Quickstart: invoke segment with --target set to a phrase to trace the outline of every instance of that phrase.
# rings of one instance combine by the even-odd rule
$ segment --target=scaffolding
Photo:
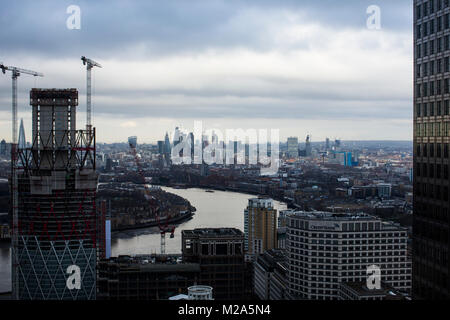
[[[102,225],[103,221],[96,208],[96,195],[98,178],[95,160],[96,149],[95,136],[95,127],[90,133],[86,130],[76,130],[76,107],[78,103],[78,91],[74,89],[31,89],[30,102],[33,110],[32,141],[30,148],[18,148],[15,170],[17,176],[18,196],[18,218],[13,230],[18,242],[14,244],[14,271],[18,282],[14,294],[17,299],[96,299],[96,264],[100,250]],[[66,285],[68,275],[65,270],[72,265],[77,265],[81,271],[82,287],[78,290],[69,289]]]

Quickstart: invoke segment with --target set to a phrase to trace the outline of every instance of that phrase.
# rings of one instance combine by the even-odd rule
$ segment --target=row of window
[[[431,199],[442,200],[447,201],[449,200],[448,187],[446,186],[435,185],[426,183],[421,183],[417,182],[415,192],[416,190],[416,195],[419,196],[427,197]]]
[[[419,77],[431,76],[440,74],[444,72],[449,72],[450,70],[450,57],[443,57],[445,58],[441,58],[421,63],[417,63],[416,66],[416,76]],[[450,40],[450,35],[449,37],[449,42]],[[448,47],[447,50],[449,49]]]
[[[449,158],[449,145],[446,143],[442,144],[438,143],[428,143],[430,144],[425,143],[423,144],[417,144],[416,148],[416,152],[415,156],[418,157],[429,157],[427,156],[434,158],[435,156],[439,158],[443,157],[447,159]]]
[[[414,207],[415,211],[414,212],[416,219],[414,223],[420,223],[419,217],[424,217],[428,219],[432,219],[438,222],[448,223],[449,211],[447,207],[423,202],[416,200],[414,202]],[[413,226],[413,229],[416,230],[416,226]],[[418,225],[417,228],[421,228]]]
[[[417,177],[432,178],[442,179],[440,178],[448,179],[449,177],[449,167],[447,164],[443,165],[440,164],[416,163],[415,168]]]
[[[440,79],[432,81],[416,84],[416,98],[420,98],[431,97],[433,96],[446,94],[450,93],[450,78],[445,78],[447,79]]]
[[[423,3],[416,6],[416,19],[420,19],[425,17],[436,12],[446,8],[450,6],[450,1],[448,0],[430,0],[423,2]]]
[[[434,222],[436,221],[431,222],[426,219],[420,218],[427,215],[421,214],[420,216],[415,218],[413,225],[414,231],[416,238],[414,246],[415,254],[416,255],[425,257],[427,260],[431,259],[431,260],[440,255],[433,250],[443,250],[448,258],[449,231],[446,226],[446,224],[441,224]],[[436,246],[430,246],[429,244],[423,243],[420,239],[431,240],[435,241]],[[424,249],[420,251],[420,245],[425,245]],[[422,211],[423,206],[421,209],[417,210],[417,214]],[[440,245],[441,249],[438,248],[440,247],[436,244]]]
[[[425,41],[421,43],[416,44],[416,58],[418,59],[428,57],[426,56],[437,54],[450,50],[450,35],[445,35],[447,36],[439,37],[436,39],[430,39],[429,41]],[[444,60],[441,59],[435,60],[437,62],[434,70],[438,70],[437,68],[440,67],[438,73],[442,73],[442,66],[443,60],[445,65],[445,57]],[[436,65],[440,63],[440,66]],[[429,68],[432,69],[431,65]],[[444,71],[447,72],[449,71]]]
[[[449,100],[445,100],[444,102],[440,101],[425,103],[420,103],[416,104],[416,116],[419,117],[440,116],[445,115],[449,115],[450,106],[450,102]]]
[[[450,122],[430,122],[428,123],[416,123],[415,125],[416,137],[446,137],[450,136]],[[432,157],[434,156],[429,155]]]
[[[450,28],[450,15],[448,14],[444,14],[446,15],[435,17],[437,18],[431,19],[421,24],[417,24],[416,27],[416,38],[419,39],[426,36],[434,34],[436,32],[440,32],[442,31]]]

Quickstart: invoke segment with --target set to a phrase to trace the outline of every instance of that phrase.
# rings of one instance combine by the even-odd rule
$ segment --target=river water
[[[176,194],[188,200],[197,210],[193,218],[177,226],[173,239],[166,233],[166,253],[181,253],[181,230],[207,227],[234,227],[244,231],[244,210],[248,203],[248,199],[255,197],[254,195],[224,191],[215,191],[211,193],[201,189],[177,189],[166,187],[162,187],[163,190]],[[158,228],[145,228],[147,229],[129,230],[112,234],[112,255],[160,253],[160,236]],[[8,244],[0,243],[0,292],[11,290],[11,283],[10,248]],[[282,210],[286,209],[286,204],[274,200],[274,207],[278,210]]]

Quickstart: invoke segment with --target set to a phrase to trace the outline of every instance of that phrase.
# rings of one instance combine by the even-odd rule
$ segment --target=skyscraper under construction
[[[98,234],[102,224],[98,218],[95,202],[98,177],[95,170],[95,130],[76,130],[76,108],[78,104],[78,91],[74,89],[32,89],[30,93],[30,103],[32,107],[32,139],[30,148],[18,146],[14,170],[16,186],[13,182],[13,198],[17,196],[13,210],[13,255],[12,266],[13,296],[17,299],[42,299],[81,300],[96,299],[96,266],[98,251]]]

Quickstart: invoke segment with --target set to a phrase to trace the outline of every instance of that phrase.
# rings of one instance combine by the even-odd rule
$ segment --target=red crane
[[[169,225],[169,223],[171,216],[169,212],[161,222],[161,214],[159,206],[157,201],[151,194],[151,192],[145,179],[144,173],[142,169],[141,163],[136,150],[136,146],[130,142],[129,145],[137,167],[139,175],[141,176],[144,183],[145,193],[146,198],[149,203],[152,217],[153,215],[157,222],[161,237],[161,254],[165,254],[165,237],[166,233],[170,233],[170,238],[174,238],[175,226],[173,225]]]

